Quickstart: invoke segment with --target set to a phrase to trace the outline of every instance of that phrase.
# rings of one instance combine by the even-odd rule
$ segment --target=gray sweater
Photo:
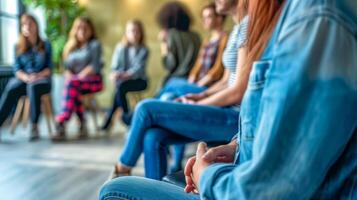
[[[98,41],[94,39],[82,47],[74,50],[68,56],[64,61],[64,65],[66,69],[70,70],[72,73],[77,74],[85,68],[85,67],[90,66],[93,68],[96,74],[100,74],[103,63],[101,58],[102,54],[102,50],[101,45]]]
[[[123,72],[127,72],[131,75],[133,79],[142,78],[140,79],[145,79],[147,78],[146,73],[146,68],[149,52],[149,50],[144,46],[137,46],[139,47],[131,46],[126,46],[122,44],[119,43],[116,47],[112,58],[112,69],[116,71]]]

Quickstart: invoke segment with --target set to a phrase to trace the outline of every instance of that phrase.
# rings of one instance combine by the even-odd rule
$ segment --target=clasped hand
[[[199,192],[199,181],[202,174],[205,169],[212,164],[217,163],[233,163],[236,150],[237,146],[236,140],[234,140],[228,144],[208,149],[206,143],[200,142],[197,148],[196,155],[192,157],[187,161],[184,172],[185,176],[186,183],[185,192],[190,193],[190,192],[197,193]]]

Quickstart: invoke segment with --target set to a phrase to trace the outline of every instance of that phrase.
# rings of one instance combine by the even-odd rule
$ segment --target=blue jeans
[[[171,100],[189,93],[200,93],[207,89],[207,87],[201,87],[195,84],[191,83],[189,83],[186,79],[180,78],[172,78],[168,80],[168,81],[158,94],[158,98],[162,100]]]
[[[203,106],[193,105],[171,102],[165,102],[154,99],[148,99],[139,103],[134,114],[132,123],[125,146],[119,160],[123,164],[131,167],[135,166],[138,159],[146,146],[151,150],[145,152],[146,161],[150,159],[152,162],[145,162],[146,176],[150,178],[159,179],[166,174],[166,165],[158,167],[158,163],[154,160],[162,160],[166,161],[165,154],[158,148],[151,148],[158,145],[165,150],[167,144],[164,142],[170,140],[170,143],[184,143],[202,140],[207,142],[216,141],[228,141],[234,136],[238,129],[238,124],[239,112],[231,108],[224,108],[212,106]]]
[[[159,99],[165,101],[169,101],[189,93],[196,93],[194,94],[200,93],[206,90],[208,88],[206,87],[201,87],[193,83],[189,83],[186,79],[182,78],[174,77],[170,79],[167,82],[160,92],[158,96]],[[172,154],[172,158],[173,162],[171,167],[170,169],[170,173],[178,171],[182,169],[182,162],[184,155],[185,149],[185,145],[183,144],[175,144],[174,146],[173,144]]]
[[[18,101],[21,96],[28,96],[30,103],[30,118],[32,124],[37,124],[41,113],[41,97],[42,95],[50,93],[51,89],[51,79],[46,79],[40,80],[29,84],[22,81],[15,77],[8,82],[0,100],[0,127],[11,112],[12,108],[16,105]]]
[[[182,200],[198,200],[200,199],[199,195],[191,194],[193,193],[188,194],[184,192],[183,188],[167,183],[155,180],[142,178],[143,177],[122,177],[112,180],[104,185],[101,189],[99,195],[99,200],[132,200],[136,199],[145,200]]]

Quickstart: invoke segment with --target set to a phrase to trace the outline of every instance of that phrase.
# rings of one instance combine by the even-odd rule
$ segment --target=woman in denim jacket
[[[37,22],[34,17],[28,14],[23,14],[21,17],[21,33],[16,48],[16,53],[14,68],[15,77],[10,80],[5,89],[0,102],[0,127],[11,112],[11,110],[16,104],[21,96],[26,96],[29,98],[30,106],[30,117],[32,125],[30,139],[31,141],[39,139],[39,134],[38,123],[41,111],[41,96],[50,93],[51,87],[51,80],[52,58],[51,44],[47,41],[43,41],[39,35],[39,27]]]
[[[119,178],[103,187],[100,194],[100,199],[117,196],[133,197],[144,199],[260,199],[357,199],[357,158],[357,23],[357,8],[355,0],[312,0],[308,1],[286,0],[277,24],[263,54],[253,66],[247,91],[242,102],[240,128],[238,136],[239,149],[233,143],[207,151],[204,143],[200,143],[196,156],[187,163],[185,172],[187,184],[186,192],[199,191],[199,195],[190,193],[186,194],[177,186],[142,178],[128,177]],[[253,0],[250,6],[251,27],[249,37],[260,31],[255,24],[264,10],[269,10],[273,0]],[[233,163],[234,152],[237,152],[235,163]]]

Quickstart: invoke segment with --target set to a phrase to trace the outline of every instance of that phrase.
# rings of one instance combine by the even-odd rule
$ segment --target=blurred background
[[[150,84],[149,88],[144,95],[146,97],[152,96],[154,92],[159,85],[165,73],[161,63],[159,43],[157,37],[159,30],[155,17],[157,12],[163,4],[171,0],[21,0],[0,0],[1,4],[1,17],[0,21],[1,33],[1,48],[0,65],[10,67],[13,62],[14,53],[13,49],[16,42],[19,29],[18,19],[22,12],[28,11],[36,16],[41,28],[42,36],[49,39],[53,46],[54,52],[54,60],[57,65],[56,74],[61,76],[62,68],[60,58],[63,46],[67,38],[67,35],[73,20],[78,15],[84,15],[88,16],[93,20],[99,39],[102,43],[103,49],[103,57],[105,64],[103,71],[104,76],[108,75],[110,69],[112,54],[116,45],[121,39],[124,33],[126,22],[131,19],[138,19],[143,22],[146,33],[146,41],[150,51],[149,63],[147,68],[150,80]],[[201,25],[201,12],[202,6],[211,1],[207,0],[179,0],[186,5],[191,12],[194,21],[192,29],[200,33],[202,39],[206,35]],[[110,104],[111,96],[113,91],[112,84],[108,84],[109,80],[106,78],[106,88],[98,96],[100,107],[106,107]],[[231,29],[233,23],[229,17],[226,22],[227,32]]]

